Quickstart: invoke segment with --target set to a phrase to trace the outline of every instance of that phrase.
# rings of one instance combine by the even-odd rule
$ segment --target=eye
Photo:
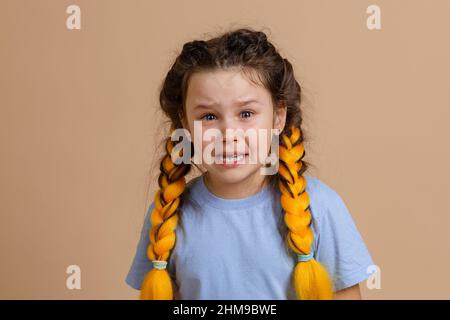
[[[249,111],[244,111],[240,113],[242,114],[240,115],[247,115],[249,116],[244,116],[244,118],[248,118],[252,116],[250,115],[253,115],[253,112]]]
[[[211,116],[215,117],[216,116],[210,113],[207,114],[201,117],[202,120],[207,117],[210,116]],[[214,119],[209,118],[210,119],[206,121],[212,120]]]

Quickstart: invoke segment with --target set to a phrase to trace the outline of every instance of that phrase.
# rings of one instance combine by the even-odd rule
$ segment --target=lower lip
[[[245,155],[243,159],[241,160],[225,163],[225,161],[224,159],[223,161],[224,163],[220,164],[219,165],[224,168],[235,168],[243,164],[243,163],[240,162],[245,161],[243,160],[247,159],[248,155]]]

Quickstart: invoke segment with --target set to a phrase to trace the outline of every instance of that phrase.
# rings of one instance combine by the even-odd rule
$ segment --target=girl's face
[[[280,133],[285,125],[286,115],[286,108],[279,108],[275,115],[271,96],[267,89],[250,81],[237,69],[229,69],[204,72],[197,72],[192,75],[189,81],[185,106],[186,118],[182,120],[185,129],[189,130],[193,141],[200,141],[202,147],[200,167],[208,171],[211,178],[223,183],[234,184],[259,175],[263,176],[260,170],[269,154],[272,139],[273,129],[278,129]],[[246,155],[243,159],[237,158],[238,165],[234,165],[222,157],[235,153]],[[195,152],[200,152],[195,144]],[[231,130],[227,137],[227,129]],[[220,151],[219,145],[223,148]]]

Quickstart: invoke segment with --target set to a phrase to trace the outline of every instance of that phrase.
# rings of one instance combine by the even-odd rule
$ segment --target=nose
[[[220,131],[222,136],[223,148],[223,153],[231,153],[238,152],[236,153],[246,152],[245,137],[244,135],[245,133],[244,129],[242,128],[231,119],[224,119],[221,124]]]

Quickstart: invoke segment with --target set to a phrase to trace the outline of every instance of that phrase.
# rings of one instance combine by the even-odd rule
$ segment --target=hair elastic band
[[[155,269],[162,270],[166,269],[167,263],[167,261],[156,260],[152,260],[153,266]]]
[[[305,255],[301,254],[297,254],[298,258],[298,261],[301,262],[305,262],[310,260],[313,259],[313,252],[308,253],[310,254]]]

